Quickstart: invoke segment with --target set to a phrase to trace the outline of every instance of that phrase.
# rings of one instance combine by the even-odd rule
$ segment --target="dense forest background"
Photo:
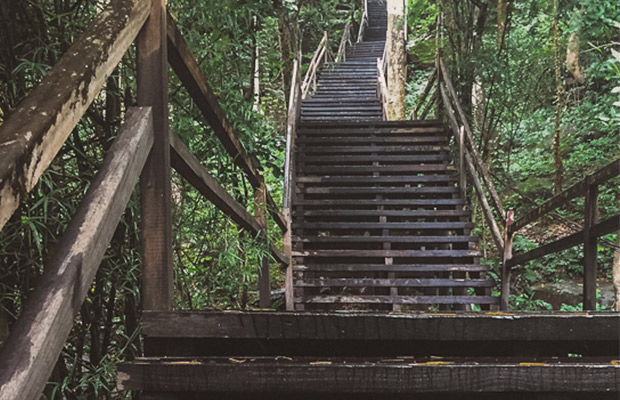
[[[481,153],[491,169],[506,208],[519,214],[620,156],[620,8],[614,0],[522,0],[409,0],[408,40],[409,78],[407,103],[412,109],[432,68],[438,33],[462,103],[474,128]],[[336,50],[345,21],[359,22],[363,1],[270,0],[169,0],[169,8],[249,153],[262,164],[268,187],[278,204],[282,182],[286,104],[293,55],[300,50],[307,64],[324,31],[328,32],[332,49]],[[77,206],[119,128],[125,109],[135,103],[135,51],[131,49],[37,186],[0,233],[0,347]],[[121,397],[115,390],[115,363],[140,355],[139,314],[140,308],[139,193],[134,193],[46,390],[46,398],[88,399]],[[177,307],[188,309],[244,309],[256,307],[257,258],[266,253],[260,241],[237,230],[236,226],[185,182],[173,174],[175,275]],[[90,0],[0,0],[0,123],[58,59],[108,1]],[[219,181],[241,202],[253,210],[253,193],[172,72],[169,93],[171,125]],[[549,304],[534,297],[533,287],[580,277],[582,250],[578,247],[517,268],[512,307],[529,310],[550,308]],[[514,246],[521,250],[579,229],[584,200],[575,200],[569,209],[561,210],[520,235]],[[617,235],[608,235],[599,245],[599,278],[610,281],[613,256],[619,249]],[[499,257],[486,230],[478,205],[471,200],[486,261],[498,271]],[[619,182],[617,178],[601,189],[599,211],[602,218],[618,212]],[[257,56],[260,74],[258,102],[255,96],[254,66]],[[283,286],[281,272],[273,268],[274,291]],[[566,310],[578,308],[578,304],[564,304]]]

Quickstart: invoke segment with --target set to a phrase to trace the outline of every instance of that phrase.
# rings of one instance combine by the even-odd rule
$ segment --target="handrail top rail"
[[[550,198],[536,208],[529,211],[509,226],[509,232],[512,233],[516,232],[543,215],[564,205],[574,198],[583,196],[588,185],[599,185],[604,183],[610,179],[620,175],[620,157],[599,170],[585,177],[560,193]]]

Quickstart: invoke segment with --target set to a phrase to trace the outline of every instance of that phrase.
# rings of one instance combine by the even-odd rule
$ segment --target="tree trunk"
[[[282,72],[283,80],[283,87],[286,100],[290,91],[290,87],[292,79],[294,58],[299,51],[299,30],[297,13],[291,13],[282,3],[278,15],[279,40],[281,55],[281,59],[283,63],[283,68]]]
[[[497,38],[498,50],[502,47],[506,27],[507,15],[507,0],[498,0],[497,5]]]
[[[388,28],[386,40],[387,52],[387,92],[388,120],[405,120],[406,56],[405,9],[403,0],[387,0],[388,24]]]
[[[559,11],[558,13],[559,0],[554,0],[553,38],[555,58],[555,77],[557,97],[557,102],[555,116],[554,138],[553,149],[553,155],[555,172],[554,177],[554,194],[560,193],[562,189],[563,164],[561,154],[561,120],[562,116],[564,91],[562,77],[562,64],[560,56],[559,30],[558,25]]]

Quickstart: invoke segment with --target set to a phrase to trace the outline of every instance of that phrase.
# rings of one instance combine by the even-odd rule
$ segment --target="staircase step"
[[[427,145],[407,146],[403,145],[399,146],[376,146],[364,146],[360,145],[356,146],[317,146],[303,145],[299,147],[298,152],[306,154],[319,153],[325,154],[332,153],[339,153],[343,154],[352,153],[388,153],[395,154],[404,153],[411,155],[414,153],[423,153],[429,155],[429,153],[449,152],[448,146],[437,146]]]
[[[437,244],[456,243],[464,243],[477,242],[479,239],[475,236],[310,236],[306,235],[302,237],[298,236],[293,237],[293,242],[314,243],[383,243],[387,242],[392,243],[403,243],[420,244],[433,243]]]
[[[465,204],[465,200],[460,198],[456,199],[383,199],[379,200],[375,199],[332,199],[310,200],[298,200],[294,202],[294,206],[319,206],[323,207],[332,206],[347,206],[352,207],[375,206],[402,206],[431,207],[454,206],[461,206]]]
[[[439,272],[447,273],[448,272],[485,272],[490,270],[490,266],[478,264],[383,264],[339,263],[309,263],[305,262],[293,265],[293,270],[303,272],[307,271],[326,272],[422,272],[426,273]]]
[[[469,287],[486,288],[490,288],[495,285],[495,281],[484,279],[453,279],[431,278],[395,278],[391,279],[369,278],[319,278],[317,279],[305,279],[295,281],[295,286],[300,287],[314,288],[333,287],[393,287],[416,288],[446,288],[460,287],[465,288]]]
[[[386,229],[395,230],[414,230],[418,231],[425,230],[456,230],[469,229],[473,228],[473,224],[470,222],[453,221],[455,222],[375,222],[368,223],[366,222],[309,222],[299,223],[295,222],[291,225],[293,229],[317,230],[382,230]]]
[[[408,184],[446,182],[454,182],[456,178],[449,175],[438,175],[408,176],[403,176],[315,176],[311,177],[305,176],[301,176],[296,179],[297,183],[365,183],[374,184],[381,183],[385,184],[394,183],[401,183]]]
[[[402,296],[380,295],[312,295],[301,297],[295,297],[295,302],[309,304],[331,304],[335,303],[346,304],[498,304],[498,298],[490,296]]]

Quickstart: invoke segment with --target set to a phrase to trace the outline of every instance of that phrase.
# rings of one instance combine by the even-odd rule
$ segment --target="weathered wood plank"
[[[470,222],[464,222],[456,221],[454,222],[395,222],[377,223],[373,222],[369,223],[365,222],[306,222],[302,224],[296,223],[292,224],[292,228],[317,229],[402,229],[418,230],[457,229],[473,228],[473,224]]]
[[[445,186],[441,187],[437,186],[407,187],[388,187],[384,186],[372,187],[350,187],[345,186],[337,187],[329,187],[306,186],[306,187],[297,189],[297,192],[309,194],[415,194],[454,194],[459,192],[458,188],[454,186]]]
[[[204,196],[223,212],[231,218],[237,225],[253,234],[257,234],[261,229],[261,225],[247,211],[244,206],[234,199],[218,181],[208,173],[191,151],[181,140],[177,135],[170,131],[171,159],[171,165],[176,170],[186,179]],[[271,243],[270,250],[275,259],[282,264],[287,264],[289,259],[283,254]]]
[[[511,268],[524,263],[541,257],[548,254],[564,250],[584,242],[584,230],[580,231],[541,246],[527,252],[519,253],[516,254],[506,261],[507,266]],[[615,216],[592,226],[591,230],[591,234],[597,237],[620,230],[620,216]]]
[[[547,213],[556,209],[576,197],[584,195],[586,188],[585,179],[578,182],[569,188],[551,198],[537,208],[528,212],[516,221],[510,227],[510,232],[516,232],[530,223],[536,220]],[[617,159],[593,174],[591,180],[592,184],[598,185],[620,174],[620,159]]]
[[[198,107],[233,160],[245,173],[253,187],[256,188],[260,186],[260,173],[238,139],[233,129],[210,86],[194,55],[188,47],[176,25],[173,19],[169,16],[167,22],[168,46],[168,61]],[[271,196],[267,194],[268,209],[278,226],[284,231],[286,228],[286,224]]]
[[[428,244],[461,243],[476,242],[480,239],[475,236],[457,236],[455,235],[437,236],[364,236],[360,235],[354,236],[316,236],[304,235],[303,237],[297,236],[293,236],[293,241],[297,242],[318,243],[378,243],[382,242],[399,243],[424,243]]]
[[[150,15],[136,41],[137,87],[137,101],[139,106],[150,106],[153,110],[153,130],[154,138],[153,147],[140,178],[142,264],[142,305],[144,309],[165,310],[172,308],[174,284],[172,234],[172,198],[170,160],[170,147],[168,131],[168,76],[166,30],[166,0],[153,0]]]
[[[335,303],[344,304],[497,304],[499,299],[497,297],[487,296],[413,296],[370,295],[308,295],[301,298],[295,298],[295,302],[302,302],[308,304],[331,304]]]
[[[441,272],[481,272],[490,270],[490,266],[475,264],[381,264],[369,264],[357,263],[343,264],[344,263],[317,264],[307,263],[294,265],[294,269],[298,271],[351,272]]]
[[[336,340],[340,341],[353,340],[371,341],[378,340],[412,341],[417,340],[502,342],[507,341],[545,341],[554,342],[583,341],[617,341],[620,330],[620,313],[472,313],[458,312],[450,314],[432,313],[421,313],[393,314],[358,312],[350,310],[346,313],[310,312],[207,312],[203,311],[143,312],[143,332],[147,338],[165,337],[170,338],[194,338],[265,339],[272,340],[291,339]]]
[[[378,287],[493,287],[495,282],[483,279],[451,279],[429,278],[394,278],[390,279],[368,278],[325,278],[313,279],[303,278],[305,279],[296,281],[295,285],[301,287],[363,287],[367,286]]]
[[[502,234],[498,226],[487,199],[478,175],[476,167],[469,152],[465,152],[463,161],[465,166],[466,166],[470,177],[475,188],[485,217],[492,233],[492,237],[498,249],[503,249],[504,245]],[[445,85],[440,81],[439,90],[443,99],[444,109],[448,114],[455,137],[460,137],[460,131],[455,114],[450,104],[451,104]],[[503,212],[503,209],[499,208],[497,212]],[[492,193],[492,189],[488,188],[490,193]],[[504,215],[500,219],[505,220]],[[459,172],[461,175],[462,171]]]
[[[293,252],[293,256],[300,257],[409,257],[413,258],[424,257],[444,257],[448,258],[459,257],[478,257],[482,254],[476,250],[357,250],[345,250],[339,249],[337,250],[308,250]],[[390,241],[386,238],[385,243]]]
[[[456,111],[458,113],[461,123],[465,130],[465,136],[471,158],[476,169],[482,178],[489,193],[494,206],[498,213],[503,226],[505,222],[505,212],[502,203],[491,179],[490,174],[479,153],[474,140],[474,136],[464,113],[458,100],[458,98],[442,56],[440,55],[438,58],[442,79],[440,87],[445,83],[449,94],[453,100]],[[452,103],[444,101],[444,107]],[[458,138],[458,130],[454,135]]]
[[[89,26],[39,84],[20,104],[0,127],[0,229],[4,226],[26,194],[34,187],[42,173],[46,170],[75,126],[98,93],[138,33],[148,15],[150,8],[150,0],[122,0],[112,2]]]
[[[184,359],[176,360],[147,358],[119,365],[118,388],[122,390],[152,390],[251,393],[294,394],[312,393],[318,396],[339,393],[372,393],[378,396],[427,393],[470,393],[474,396],[481,392],[493,392],[498,394],[506,392],[591,392],[600,393],[620,391],[620,367],[608,364],[567,364],[521,365],[515,361],[478,364],[464,363],[453,364],[417,363],[409,359],[399,363],[379,362],[366,362],[362,359],[351,359],[333,362],[315,358],[298,360],[278,359],[258,359],[241,363],[233,363],[225,358],[217,361],[213,359],[197,360]]]
[[[62,236],[51,260],[47,262],[43,274],[38,281],[34,291],[29,297],[18,320],[12,328],[11,333],[0,354],[0,400],[29,399],[39,399],[42,392],[73,325],[74,319],[91,285],[93,279],[131,194],[151,148],[153,140],[152,129],[152,113],[150,108],[130,109],[127,115],[127,120],[106,156],[104,162],[65,232]]]

